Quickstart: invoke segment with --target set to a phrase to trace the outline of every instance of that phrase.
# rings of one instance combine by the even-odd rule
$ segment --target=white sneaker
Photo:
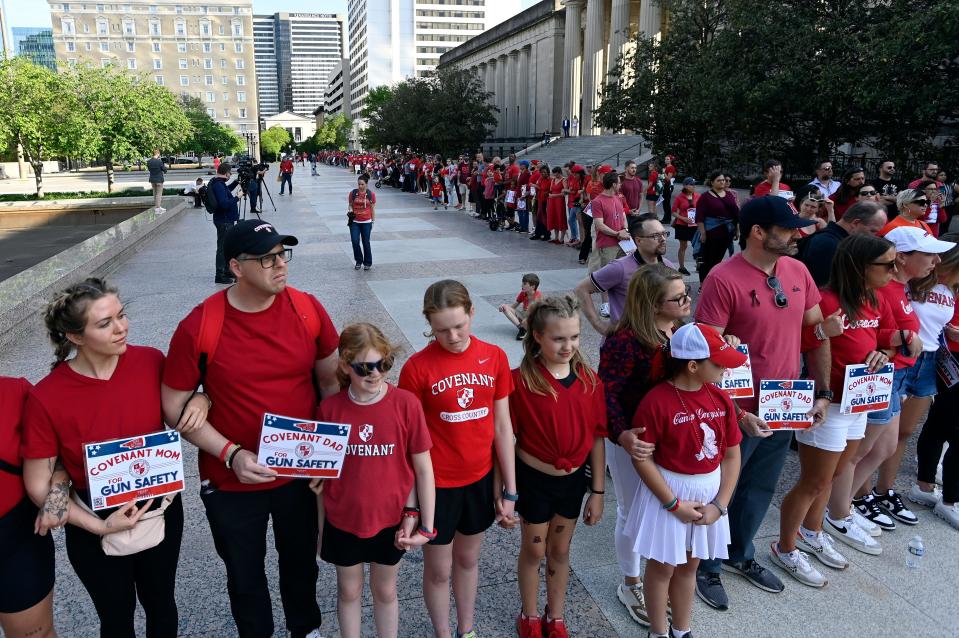
[[[954,503],[951,505],[947,505],[940,501],[935,506],[933,510],[935,515],[943,519],[956,528],[959,529],[959,503]]]
[[[879,537],[882,533],[882,529],[875,523],[866,518],[853,508],[851,511],[852,519],[853,523],[859,527],[871,537]]]
[[[610,314],[609,303],[602,303],[600,309],[600,315],[605,318],[609,318]]]
[[[937,485],[932,492],[927,492],[921,489],[917,484],[914,483],[907,494],[907,498],[914,503],[928,507],[933,508],[940,502],[941,492]]]
[[[628,586],[623,583],[619,583],[617,590],[617,597],[626,608],[631,618],[641,626],[648,627],[650,623],[647,611],[641,582]]]
[[[797,547],[810,555],[815,557],[820,562],[826,566],[841,570],[847,568],[849,564],[846,558],[835,549],[834,542],[831,537],[820,530],[815,537],[810,538],[804,535],[801,531],[797,533]]]
[[[834,522],[827,516],[824,521],[824,525],[834,538],[857,550],[870,555],[881,555],[882,549],[878,542],[859,526],[854,523],[852,516],[847,517],[841,521]]]
[[[807,555],[797,549],[790,552],[783,552],[779,550],[778,542],[774,541],[770,544],[772,560],[798,581],[809,586],[819,588],[824,587],[827,583],[826,578],[809,563]]]

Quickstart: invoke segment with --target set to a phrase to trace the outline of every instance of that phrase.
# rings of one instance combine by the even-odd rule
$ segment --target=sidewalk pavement
[[[421,306],[425,286],[441,278],[458,278],[468,285],[476,305],[475,334],[504,348],[515,366],[522,353],[513,328],[496,310],[497,305],[514,301],[523,272],[538,272],[544,292],[567,292],[587,274],[572,249],[529,240],[516,232],[491,233],[486,225],[454,209],[434,211],[426,198],[386,188],[377,190],[377,219],[373,234],[374,271],[354,271],[346,221],[346,199],[356,177],[344,170],[323,166],[319,178],[299,170],[294,176],[295,195],[282,195],[269,183],[278,212],[267,202],[263,218],[301,239],[290,265],[290,284],[317,295],[339,328],[353,321],[369,321],[381,327],[389,339],[403,346],[402,360],[426,343]],[[728,612],[715,612],[696,600],[692,627],[697,636],[807,637],[811,635],[959,637],[959,617],[953,611],[959,561],[956,531],[920,507],[920,524],[915,529],[900,529],[882,535],[883,555],[876,557],[845,551],[852,564],[844,573],[826,569],[830,583],[823,591],[807,588],[778,571],[788,587],[782,595],[767,594],[730,575],[723,576],[733,604]],[[176,324],[195,305],[218,288],[213,284],[215,231],[202,208],[183,215],[131,257],[115,265],[109,277],[120,289],[131,317],[131,341],[165,350]],[[571,635],[602,638],[646,636],[629,617],[614,594],[619,577],[612,540],[615,517],[614,491],[608,491],[603,521],[591,529],[580,524],[573,541],[566,619]],[[186,522],[178,575],[179,630],[182,636],[235,636],[226,593],[224,568],[216,555],[198,495],[194,449],[187,444]],[[476,631],[483,638],[515,636],[514,621],[519,606],[515,572],[520,533],[495,528],[489,532],[481,559]],[[57,632],[67,638],[96,635],[96,617],[88,597],[68,565],[61,531],[57,537],[58,578],[55,599]],[[401,636],[432,636],[421,592],[422,554],[408,553],[400,569]],[[46,373],[53,357],[38,322],[36,333],[0,352],[0,374],[24,376],[35,382]],[[768,544],[778,536],[778,503],[799,472],[795,456],[791,453],[772,507],[756,541],[758,559],[769,567]],[[326,617],[322,634],[337,636],[334,568],[322,563],[317,594]],[[921,572],[905,568],[906,545],[914,533],[922,534],[927,551]],[[594,364],[598,361],[599,337],[584,320],[582,348]],[[374,635],[370,596],[364,595],[364,635]],[[269,552],[267,565],[273,592],[278,592],[275,553]],[[898,486],[907,489],[915,462],[906,461]],[[277,636],[284,625],[279,596],[273,595]],[[670,240],[670,255],[676,255],[676,241]],[[394,383],[401,365],[395,366],[390,378]],[[696,291],[695,274],[687,279]]]

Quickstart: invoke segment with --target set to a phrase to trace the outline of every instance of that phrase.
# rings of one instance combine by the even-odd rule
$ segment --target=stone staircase
[[[611,135],[568,137],[555,138],[548,146],[539,145],[519,157],[527,159],[536,159],[549,165],[561,165],[571,160],[584,166],[601,162],[620,169],[626,161],[632,159],[641,162],[653,157],[641,135]]]

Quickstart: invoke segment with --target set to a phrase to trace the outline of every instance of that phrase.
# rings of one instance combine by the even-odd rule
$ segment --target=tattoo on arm
[[[68,509],[70,488],[68,480],[54,482],[45,500],[43,508],[44,512],[53,516],[58,519],[63,518],[66,514]]]

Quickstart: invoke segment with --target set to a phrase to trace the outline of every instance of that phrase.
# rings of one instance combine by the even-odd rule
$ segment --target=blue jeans
[[[579,206],[568,207],[568,223],[571,240],[575,242],[579,241],[579,213],[581,209]]]
[[[292,173],[281,173],[281,180],[280,193],[283,194],[285,185],[289,183],[289,189],[291,195],[293,191],[292,184]]]
[[[755,551],[753,540],[769,507],[782,470],[792,434],[790,431],[782,431],[764,439],[745,435],[740,445],[741,455],[741,470],[738,483],[728,511],[731,540],[728,551],[728,562],[739,562],[754,559]],[[720,573],[720,560],[702,560],[698,569],[707,572]]]
[[[370,237],[373,223],[359,223],[355,222],[350,225],[350,233],[354,257],[354,262],[368,267],[372,265],[372,256],[370,244]],[[362,249],[360,244],[362,238]]]
[[[529,211],[525,209],[521,210],[517,209],[518,221],[520,229],[524,232],[529,232]]]

